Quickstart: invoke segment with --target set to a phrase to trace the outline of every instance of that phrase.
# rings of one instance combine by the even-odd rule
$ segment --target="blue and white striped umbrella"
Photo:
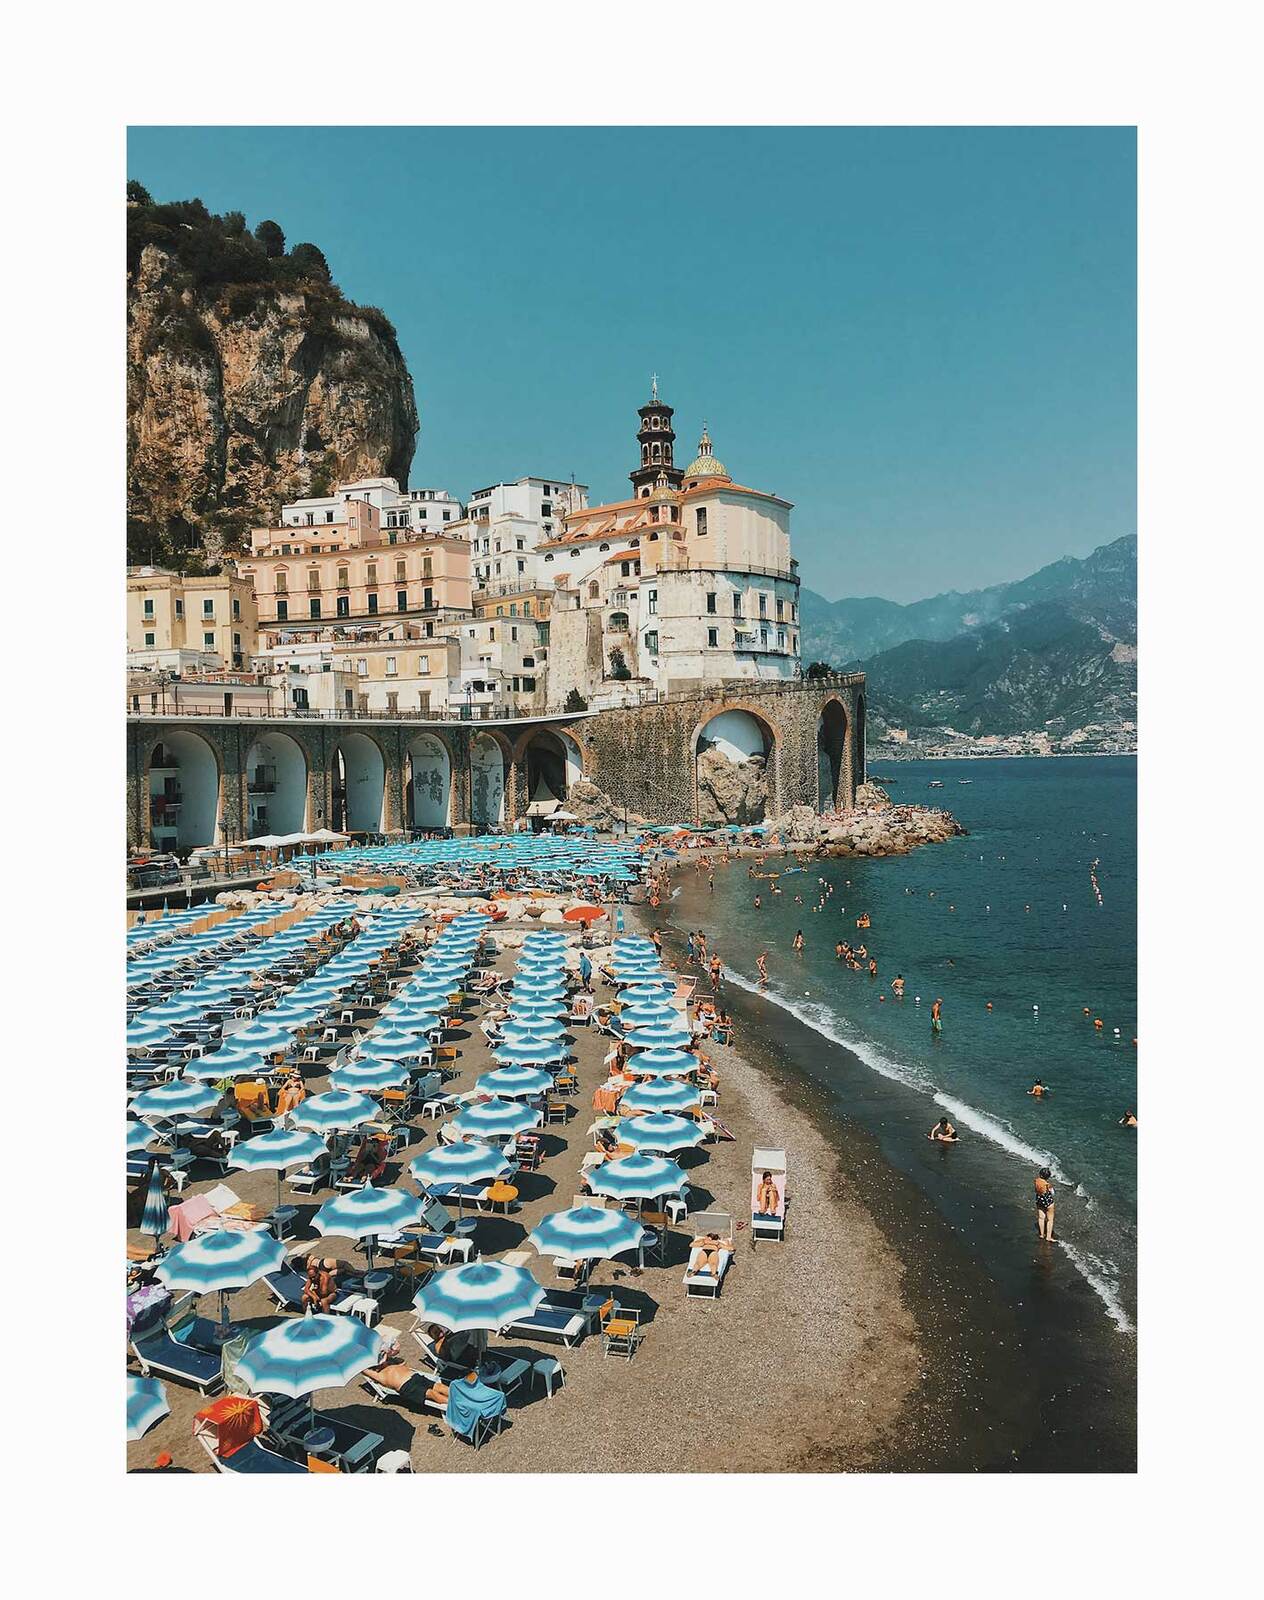
[[[481,1139],[513,1135],[539,1125],[541,1118],[540,1112],[524,1105],[504,1099],[494,1098],[485,1102],[477,1102],[467,1106],[449,1121],[448,1127],[464,1138]]]
[[[307,1098],[292,1114],[293,1123],[298,1127],[319,1133],[349,1130],[367,1121],[375,1120],[381,1110],[367,1095],[341,1090],[335,1090]]]
[[[376,1047],[391,1046],[406,1046],[413,1050],[426,1047],[424,1037],[418,1030],[396,1026],[381,1025],[370,1033],[369,1039]]]
[[[170,1412],[163,1385],[155,1378],[144,1378],[134,1374],[127,1374],[127,1440],[138,1440],[159,1420]]]
[[[292,1166],[309,1163],[325,1153],[326,1143],[313,1133],[286,1128],[278,1128],[237,1144],[227,1160],[231,1167],[243,1170],[284,1170]]]
[[[509,1066],[561,1062],[568,1056],[568,1048],[558,1040],[529,1044],[518,1042],[507,1042],[494,1048],[493,1055],[496,1062]]]
[[[227,1230],[196,1237],[174,1247],[157,1266],[156,1275],[168,1288],[190,1290],[198,1294],[242,1288],[279,1269],[286,1261],[285,1246],[264,1228],[243,1231]]]
[[[621,1112],[630,1110],[654,1112],[682,1111],[699,1105],[700,1092],[696,1086],[684,1082],[655,1079],[635,1084],[624,1092],[620,1101]]]
[[[616,1127],[616,1136],[621,1143],[630,1145],[637,1151],[668,1153],[681,1149],[692,1148],[702,1143],[707,1135],[697,1122],[684,1117],[658,1112],[623,1118]]]
[[[237,1066],[244,1066],[249,1069],[257,1069],[261,1061],[260,1049],[230,1044],[222,1044],[219,1048],[199,1058],[199,1064],[209,1066],[214,1065],[230,1069]],[[224,1076],[231,1075],[226,1070]]]
[[[566,1001],[547,1001],[530,998],[515,998],[511,1003],[511,1014],[522,1019],[546,1018],[555,1018],[564,1016],[567,1010]]]
[[[640,1002],[635,1005],[623,1006],[618,1013],[617,1019],[621,1028],[627,1032],[642,1028],[680,1028],[683,1024],[683,1016],[680,1011],[665,1002]]]
[[[262,1052],[272,1053],[290,1049],[294,1044],[294,1030],[276,1025],[262,1018],[228,1036],[226,1041],[240,1047],[253,1047]]]
[[[525,1064],[502,1067],[481,1076],[475,1082],[480,1092],[493,1096],[509,1098],[540,1095],[553,1086],[553,1075]]]
[[[477,1141],[464,1141],[437,1147],[410,1161],[408,1170],[423,1187],[486,1183],[508,1175],[512,1167],[501,1150]]]
[[[647,1048],[660,1047],[685,1051],[692,1044],[692,1034],[688,1029],[676,1027],[654,1025],[645,1027],[638,1027],[625,1034],[624,1038],[628,1045],[634,1048]]]
[[[648,1232],[631,1216],[620,1210],[588,1205],[583,1205],[546,1216],[526,1238],[542,1255],[577,1260],[613,1257],[638,1248],[649,1239]]]
[[[127,1050],[149,1049],[157,1045],[170,1042],[172,1035],[171,1029],[160,1023],[135,1020],[127,1026]]]
[[[530,1045],[555,1042],[566,1034],[565,1022],[558,1018],[518,1019],[509,1015],[501,1025],[501,1032],[506,1043]]]
[[[171,1118],[179,1116],[192,1116],[210,1110],[219,1103],[221,1097],[219,1092],[207,1086],[182,1080],[161,1085],[143,1091],[130,1102],[130,1108],[144,1118]]]
[[[360,1046],[360,1057],[367,1060],[380,1061],[404,1061],[414,1059],[430,1047],[424,1034],[416,1033],[394,1041],[380,1040],[371,1033]]]
[[[415,1296],[412,1303],[421,1319],[455,1332],[495,1332],[532,1314],[543,1300],[545,1292],[529,1271],[497,1262],[484,1260],[438,1271]]]
[[[669,1194],[678,1194],[688,1181],[685,1173],[677,1164],[655,1155],[634,1154],[601,1165],[590,1172],[588,1182],[593,1192],[619,1199],[638,1198],[654,1198]]]
[[[358,1317],[319,1314],[286,1320],[252,1339],[238,1361],[236,1372],[253,1392],[277,1394],[298,1398],[323,1388],[340,1388],[381,1359],[382,1335],[366,1326]]]
[[[255,1076],[264,1070],[264,1063],[260,1055],[243,1059],[235,1055],[225,1062],[217,1053],[192,1060],[182,1071],[183,1080],[206,1083],[214,1083],[228,1079]]]
[[[312,1218],[313,1224],[322,1235],[337,1235],[356,1239],[398,1232],[420,1220],[424,1203],[422,1198],[396,1186],[380,1188],[369,1185],[359,1189],[338,1195],[321,1206]]]
[[[140,1231],[153,1237],[156,1244],[167,1230],[169,1219],[168,1207],[163,1190],[162,1174],[156,1161],[151,1169],[140,1224]]]
[[[130,1154],[143,1149],[157,1137],[156,1131],[147,1124],[137,1121],[129,1121],[126,1125],[127,1152]]]
[[[396,1087],[408,1081],[410,1075],[408,1069],[397,1061],[370,1059],[358,1059],[349,1062],[343,1067],[331,1073],[329,1077],[330,1084],[340,1090],[372,1093]]]
[[[620,995],[621,1003],[634,1004],[644,1001],[657,1002],[670,998],[674,993],[676,988],[676,979],[664,974],[661,978],[646,976],[622,987]]]
[[[701,1059],[695,1054],[680,1050],[661,1047],[653,1047],[630,1054],[625,1066],[625,1070],[647,1078],[676,1077],[686,1076],[699,1068]]]
[[[566,996],[566,986],[555,978],[547,977],[536,978],[520,976],[516,976],[513,981],[512,993],[517,997],[538,1000],[563,1000]]]
[[[384,1013],[384,1018],[389,1020],[392,1025],[406,1030],[411,1033],[426,1033],[441,1025],[442,1013],[434,1007],[421,1004],[401,1003]]]

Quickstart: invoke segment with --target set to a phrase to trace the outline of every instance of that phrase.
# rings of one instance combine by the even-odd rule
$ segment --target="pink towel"
[[[169,1229],[177,1240],[183,1242],[193,1237],[196,1224],[216,1215],[214,1208],[204,1196],[192,1196],[187,1200],[171,1208],[169,1214]]]

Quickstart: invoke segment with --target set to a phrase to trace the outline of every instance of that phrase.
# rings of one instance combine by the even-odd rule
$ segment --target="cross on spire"
[[[658,401],[657,376],[656,372],[652,374],[652,391],[651,395],[652,401]]]

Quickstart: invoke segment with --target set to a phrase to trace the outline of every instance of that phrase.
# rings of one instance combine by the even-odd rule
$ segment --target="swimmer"
[[[1029,1096],[1041,1098],[1051,1092],[1046,1086],[1044,1086],[1042,1080],[1037,1079],[1031,1088],[1027,1092]]]
[[[931,1006],[931,1026],[933,1034],[940,1034],[942,1027],[942,998],[937,997]]]
[[[844,955],[844,945],[839,941],[835,946],[835,958],[841,960]]]
[[[957,1132],[947,1116],[943,1116],[939,1121],[928,1133],[927,1138],[934,1142],[946,1143],[959,1142]]]
[[[1119,1120],[1119,1126],[1134,1128],[1138,1126],[1138,1121],[1134,1111],[1128,1110]]]
[[[804,946],[804,937],[801,930],[796,932],[792,943],[792,947],[795,953],[802,953]]]
[[[754,898],[753,905],[755,909],[760,909],[762,905],[762,901],[761,896],[757,894]]]
[[[876,959],[870,958],[868,965],[868,971],[871,978],[876,978],[878,970],[877,966]]]
[[[891,987],[893,993],[896,998],[902,999],[904,995],[905,981],[902,976],[898,975],[892,980]]]

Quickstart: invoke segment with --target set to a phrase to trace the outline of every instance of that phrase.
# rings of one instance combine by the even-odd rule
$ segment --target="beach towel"
[[[503,1392],[485,1384],[479,1379],[472,1383],[463,1378],[451,1384],[445,1417],[454,1432],[467,1437],[472,1433],[476,1422],[480,1417],[489,1420],[501,1415],[507,1408],[507,1401]]]
[[[192,1238],[197,1225],[216,1216],[215,1209],[206,1196],[194,1196],[170,1209],[168,1224],[169,1230],[177,1241],[182,1242]]]
[[[221,1458],[227,1458],[265,1430],[258,1401],[248,1396],[226,1395],[219,1398],[195,1414],[194,1434],[209,1425],[217,1430],[216,1454]]]

